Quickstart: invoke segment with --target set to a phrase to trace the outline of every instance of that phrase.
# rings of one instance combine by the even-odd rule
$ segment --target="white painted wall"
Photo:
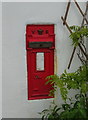
[[[69,36],[69,33],[67,29],[62,24],[61,16],[63,16],[65,12],[66,7],[66,3],[59,3],[61,2],[55,3],[13,3],[9,2],[7,3],[3,3],[2,10],[2,19],[3,23],[2,25],[3,39],[2,43],[3,47],[3,59],[2,57],[3,64],[3,68],[2,72],[3,78],[3,97],[3,117],[6,118],[37,118],[41,116],[37,113],[48,107],[50,103],[53,99],[36,100],[30,101],[27,100],[27,75],[26,60],[25,39],[25,28],[26,24],[37,23],[54,23],[56,28],[55,32],[56,34],[56,46],[58,63],[57,67],[58,69],[57,73],[60,74],[67,68],[67,64],[69,61],[69,59],[73,49],[71,45],[71,41],[68,36]],[[74,4],[72,2],[71,7],[69,14],[68,21],[69,25],[80,24],[82,19],[81,15]],[[76,54],[75,57],[72,63],[72,68],[68,71],[72,71],[74,70],[79,66],[80,62],[77,58]],[[84,9],[85,11],[85,3],[79,3],[83,11]],[[60,104],[61,100],[59,96],[58,95],[55,99],[59,101]]]
[[[0,37],[0,67],[1,65],[0,70],[0,120],[2,117],[2,3],[0,1],[0,27],[1,25],[0,30],[0,34],[1,32]]]

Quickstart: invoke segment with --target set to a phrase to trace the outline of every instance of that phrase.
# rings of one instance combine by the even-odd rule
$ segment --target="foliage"
[[[88,119],[87,115],[88,113],[88,109],[86,105],[86,101],[88,98],[87,99],[85,95],[88,91],[87,83],[88,81],[88,66],[85,65],[80,67],[79,68],[76,72],[71,73],[67,73],[65,69],[64,73],[60,76],[56,75],[52,75],[47,77],[48,80],[46,84],[51,83],[49,84],[54,84],[54,90],[52,91],[51,89],[50,94],[51,95],[53,95],[57,88],[59,87],[60,89],[61,94],[63,99],[66,101],[66,99],[69,99],[71,103],[69,104],[68,105],[65,101],[65,104],[61,104],[63,105],[59,108],[58,109],[57,104],[52,110],[48,109],[47,112],[48,110],[47,116],[43,111],[42,114],[43,112],[43,117],[47,118],[49,120],[57,120],[58,117],[58,120],[86,120]],[[71,99],[67,97],[68,93],[68,91],[71,89],[75,89],[76,91],[76,89],[80,90],[80,94],[76,94],[75,97],[76,101],[72,103],[72,100]],[[55,109],[55,107],[57,112],[58,110],[59,112],[60,113],[56,112],[56,114],[53,114],[53,112]],[[59,110],[62,110],[61,113]]]
[[[80,93],[85,94],[86,94],[86,93],[88,90],[87,84],[88,80],[88,66],[84,65],[85,66],[81,66],[76,72],[71,73],[67,73],[65,69],[64,73],[60,76],[56,75],[51,75],[47,77],[48,80],[46,84],[50,83],[51,84],[55,84],[55,87],[53,91],[51,89],[50,94],[51,96],[58,87],[60,88],[60,90],[61,94],[63,99],[66,100],[67,98],[68,90],[73,89],[77,90],[76,89],[80,90]]]
[[[73,44],[75,47],[79,45],[78,44],[82,41],[80,40],[84,37],[88,37],[88,27],[86,26],[78,27],[80,26],[72,26],[70,27],[72,31],[73,31],[69,37],[72,39]]]
[[[56,90],[59,86],[61,94],[63,99],[65,100],[65,104],[61,104],[63,105],[59,108],[62,110],[59,114],[58,112],[59,120],[87,120],[88,118],[88,107],[86,105],[86,101],[88,101],[88,98],[85,96],[88,91],[87,82],[88,84],[88,66],[84,65],[85,66],[78,67],[80,68],[76,71],[72,73],[68,73],[67,74],[66,69],[63,74],[59,76],[57,75],[52,75],[47,77],[48,80],[46,84],[50,83],[51,84],[55,84],[55,87],[53,91],[50,91],[51,96],[53,94],[55,94],[52,92],[56,91]],[[73,104],[71,99],[67,97],[68,93],[68,91],[71,89],[79,90],[80,92],[80,93],[75,95],[75,101],[76,99],[75,104],[73,101]],[[66,103],[66,100],[69,99],[71,103],[69,104]]]
[[[64,81],[61,80],[59,76],[55,74],[56,75],[51,75],[46,78],[47,79],[49,80],[46,82],[46,84],[51,83],[49,84],[54,84],[54,90],[50,90],[50,94],[49,95],[53,96],[54,95],[54,91],[56,91],[59,86],[60,90],[60,91],[63,99],[66,100],[68,91],[67,92],[67,88],[65,86]]]
[[[88,118],[87,113],[88,115],[88,111],[85,104],[85,98],[82,94],[81,96],[77,94],[76,97],[76,102],[74,103],[71,104],[73,105],[69,104],[64,104],[65,107],[63,107],[64,111],[61,112],[60,115],[61,120],[87,120]]]
[[[52,106],[51,108],[51,104],[49,108],[50,109],[46,109],[44,110],[40,113],[42,116],[42,120],[46,120],[44,119],[51,120],[87,120],[88,118],[87,113],[88,115],[88,111],[86,107],[85,106],[85,98],[82,94],[80,97],[80,94],[78,94],[74,97],[76,98],[76,102],[74,103],[67,104],[67,103],[61,105],[61,107],[58,107],[58,106],[54,104],[53,108]]]
[[[58,111],[62,108],[58,108],[57,104],[56,106],[55,103],[53,103],[53,108],[51,104],[49,107],[49,109],[45,109],[40,113],[38,114],[42,115],[42,120],[48,119],[49,120],[60,120],[59,114]]]

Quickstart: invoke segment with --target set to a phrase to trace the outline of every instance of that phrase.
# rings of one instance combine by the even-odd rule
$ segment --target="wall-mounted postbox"
[[[27,68],[28,84],[28,98],[29,100],[38,99],[51,98],[51,97],[47,95],[49,95],[49,91],[54,88],[50,85],[51,84],[45,85],[45,84],[47,80],[45,78],[50,75],[54,74],[54,54],[55,42],[54,25],[27,25],[26,28],[26,42],[27,58]]]

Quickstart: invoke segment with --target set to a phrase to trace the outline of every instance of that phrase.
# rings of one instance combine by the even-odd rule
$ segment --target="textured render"
[[[48,107],[50,103],[53,99],[33,100],[28,101],[27,98],[27,74],[26,61],[25,32],[26,24],[36,23],[43,23],[45,24],[50,23],[54,23],[55,25],[55,30],[56,38],[55,36],[56,41],[57,59],[57,73],[60,74],[67,68],[67,64],[69,61],[69,59],[73,49],[71,46],[71,42],[68,37],[69,33],[67,29],[62,25],[61,16],[64,15],[65,10],[66,6],[66,3],[17,3],[13,3],[9,2],[11,3],[3,3],[2,18],[3,23],[2,25],[3,39],[2,43],[3,49],[3,59],[2,57],[3,64],[3,68],[2,72],[3,76],[3,104],[3,118],[38,118],[41,116],[37,113]],[[82,18],[74,4],[72,4],[71,7],[69,14],[68,21],[69,25],[73,25],[75,24],[79,25],[81,22]],[[74,60],[73,60],[71,69],[68,71],[73,71],[78,67],[80,63],[75,54]],[[60,92],[56,93],[56,102],[61,103],[62,101],[59,93]],[[84,7],[85,3],[79,3],[83,11],[86,8]]]

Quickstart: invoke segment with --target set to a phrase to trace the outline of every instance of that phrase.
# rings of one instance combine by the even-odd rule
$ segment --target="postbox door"
[[[51,85],[50,84],[46,85],[45,84],[47,80],[45,78],[50,75],[54,74],[54,50],[48,50],[50,49],[42,50],[44,49],[40,50],[42,49],[37,50],[39,49],[34,49],[28,52],[28,72],[29,70],[28,75],[28,99],[37,99],[50,98],[49,93],[50,90],[53,89]]]

